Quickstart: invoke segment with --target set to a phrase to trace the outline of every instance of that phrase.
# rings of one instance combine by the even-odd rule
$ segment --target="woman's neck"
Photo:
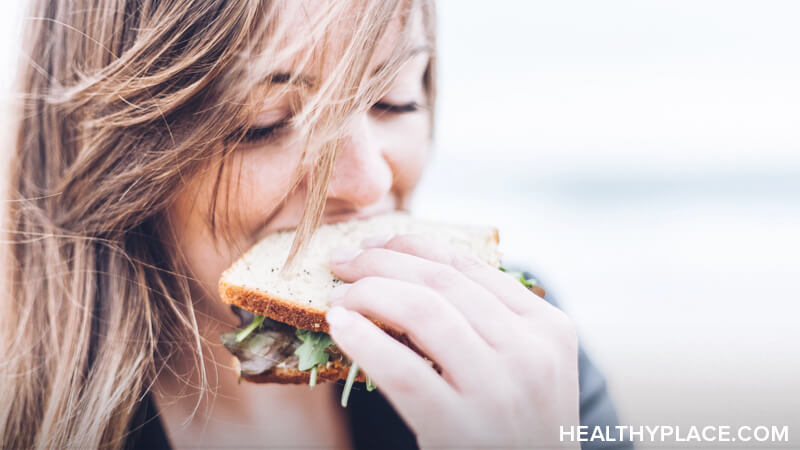
[[[199,386],[203,385],[203,379],[192,354],[191,345],[172,358],[169,367],[161,371],[153,388],[154,398],[171,442],[176,447],[219,446],[322,447],[351,448],[347,417],[337,401],[334,391],[337,385],[323,382],[312,390],[306,385],[255,384],[241,381],[232,367],[232,356],[219,341],[219,334],[232,330],[233,326],[214,318],[219,316],[219,310],[198,315],[198,327],[204,342],[204,359],[207,391],[201,395]],[[231,313],[225,321],[235,323]]]

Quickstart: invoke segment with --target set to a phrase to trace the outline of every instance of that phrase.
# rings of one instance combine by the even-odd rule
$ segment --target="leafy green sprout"
[[[347,405],[350,393],[352,387],[358,372],[358,367],[357,363],[353,362],[350,367],[348,374],[342,394],[341,401],[341,407],[347,407]]]
[[[499,268],[500,271],[505,272],[517,278],[525,287],[530,288],[536,286],[535,280],[531,279],[526,279],[523,272],[515,271],[511,271],[501,266]]]
[[[236,333],[235,340],[236,343],[240,343],[243,341],[255,330],[264,322],[266,316],[259,315],[255,315],[253,321],[245,328]]]
[[[333,342],[328,334],[321,332],[314,332],[309,330],[297,329],[295,334],[303,343],[295,350],[294,354],[298,356],[298,369],[302,371],[311,370],[309,381],[309,385],[312,389],[316,384],[318,373],[317,365],[328,363],[330,355],[324,350],[333,345]]]
[[[313,387],[315,387],[317,380],[318,375],[318,371],[317,366],[313,366],[311,370],[309,380],[309,387],[313,389]]]
[[[298,357],[298,369],[302,371],[310,370],[309,385],[312,389],[316,384],[318,375],[318,365],[327,363],[330,355],[324,350],[333,345],[333,341],[328,334],[321,332],[315,332],[308,330],[297,329],[296,334],[302,343],[295,352]],[[341,401],[342,406],[346,407],[353,384],[358,373],[358,365],[353,362],[350,366],[348,374],[342,394]],[[369,391],[374,390],[374,385],[368,378],[367,389]]]

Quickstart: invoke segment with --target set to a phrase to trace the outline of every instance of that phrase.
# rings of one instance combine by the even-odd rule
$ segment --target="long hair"
[[[165,212],[186,180],[232,152],[254,118],[251,105],[263,100],[254,95],[265,74],[291,58],[309,64],[324,49],[331,30],[344,22],[353,28],[340,61],[294,116],[298,135],[326,136],[323,146],[304,151],[314,161],[305,209],[291,256],[297,254],[319,224],[337,146],[337,126],[382,94],[407,57],[408,47],[400,43],[373,83],[362,83],[375,47],[393,16],[421,12],[429,46],[433,49],[433,11],[430,2],[375,1],[333,2],[319,11],[305,11],[308,30],[292,30],[281,17],[293,2],[257,0],[36,0],[29,14],[19,80],[20,99],[9,165],[3,245],[3,285],[0,320],[0,447],[123,447],[136,408],[175,348],[191,347],[198,371],[204,375],[204,347],[190,293],[190,280],[164,232]],[[424,76],[430,105],[434,99],[433,62]],[[226,186],[225,177],[236,177],[221,164],[215,189]],[[217,215],[215,202],[208,214],[213,224]]]

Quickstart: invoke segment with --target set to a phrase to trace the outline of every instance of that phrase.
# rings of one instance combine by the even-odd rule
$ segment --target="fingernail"
[[[352,321],[351,313],[343,307],[339,306],[334,306],[328,310],[326,316],[326,320],[331,328],[347,328]]]
[[[363,250],[349,247],[341,247],[333,250],[330,254],[329,258],[331,263],[340,264],[345,263],[351,261]]]
[[[380,236],[375,236],[364,239],[361,243],[361,248],[370,248],[383,247],[388,241],[392,239],[393,235],[378,235]]]
[[[346,293],[349,289],[351,285],[349,284],[339,284],[332,289],[329,294],[329,299],[331,303],[336,303],[342,300]]]

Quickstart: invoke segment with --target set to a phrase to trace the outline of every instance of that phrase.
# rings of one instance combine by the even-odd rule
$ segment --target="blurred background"
[[[624,424],[720,425],[790,425],[791,447],[800,447],[800,129],[800,1],[505,1],[439,0],[441,79],[436,155],[415,202],[419,214],[450,220],[492,224],[499,228],[504,259],[531,269],[576,321],[585,345],[607,375]]]
[[[800,2],[711,0],[675,1],[513,1],[439,0],[440,101],[434,159],[418,192],[415,205],[418,215],[449,221],[496,225],[506,262],[532,270],[575,320],[586,348],[606,374],[624,425],[789,425],[791,442],[764,446],[800,447],[800,62]],[[0,58],[7,62],[15,59],[21,6],[8,1],[0,18]],[[0,69],[2,94],[6,100],[13,74],[10,63]]]

